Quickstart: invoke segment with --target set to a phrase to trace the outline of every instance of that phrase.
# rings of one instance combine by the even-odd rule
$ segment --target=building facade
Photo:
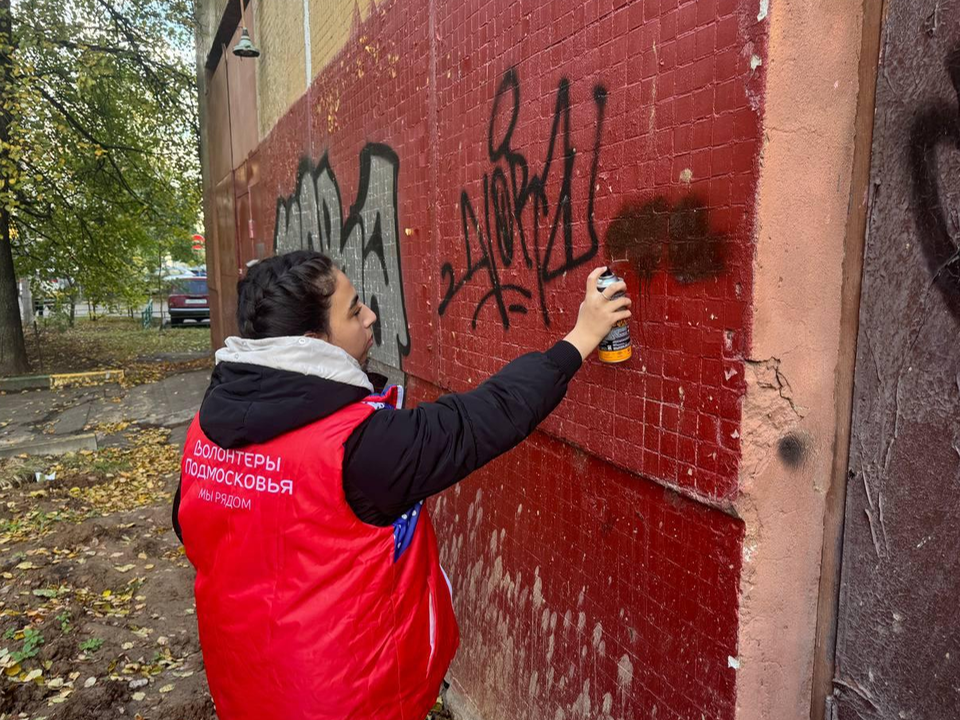
[[[431,503],[464,637],[451,674],[451,702],[460,717],[549,719],[885,717],[934,717],[925,710],[957,699],[956,629],[933,600],[957,585],[942,554],[959,533],[944,526],[943,483],[959,480],[958,283],[955,150],[960,148],[957,1],[808,3],[800,0],[407,0],[208,0],[199,2],[198,52],[208,268],[213,344],[235,332],[236,284],[250,261],[306,247],[331,254],[378,315],[374,357],[419,400],[468,389],[522,352],[547,348],[573,326],[588,270],[607,262],[626,278],[635,302],[633,359],[616,367],[587,362],[558,410],[522,445]],[[945,626],[926,663],[906,670],[898,640],[933,623]],[[256,59],[231,54],[244,25],[262,54]],[[933,577],[927,596],[913,597],[911,586]]]

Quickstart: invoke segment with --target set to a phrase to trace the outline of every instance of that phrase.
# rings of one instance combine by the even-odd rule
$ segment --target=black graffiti
[[[954,317],[960,320],[960,241],[951,230],[943,204],[939,179],[937,152],[939,145],[948,145],[960,151],[960,45],[948,57],[946,65],[956,97],[956,102],[937,102],[922,110],[913,122],[910,150],[915,220],[920,232],[920,244],[932,279]]]
[[[475,329],[479,314],[489,301],[493,301],[504,328],[510,328],[510,313],[528,313],[527,302],[533,300],[533,290],[522,285],[502,282],[501,271],[521,258],[525,267],[534,270],[537,296],[544,324],[551,324],[544,288],[552,281],[596,256],[600,242],[594,224],[594,205],[602,129],[607,92],[600,84],[593,88],[593,97],[596,108],[596,126],[587,203],[587,225],[589,244],[578,253],[573,239],[573,182],[576,151],[571,142],[571,106],[569,81],[563,79],[559,82],[547,154],[540,174],[531,173],[526,156],[513,146],[513,136],[519,117],[521,99],[519,77],[512,68],[503,77],[495,95],[489,123],[487,150],[493,169],[483,176],[483,204],[480,218],[466,190],[460,192],[460,208],[463,238],[466,256],[466,268],[459,280],[451,262],[442,264],[441,277],[446,286],[438,311],[442,316],[452,300],[477,273],[484,271],[490,289],[477,303],[471,323]],[[547,188],[556,155],[561,168],[560,188],[554,202],[548,197]],[[497,125],[506,104],[509,108],[502,137],[497,135]],[[525,213],[533,220],[525,225]]]
[[[353,281],[362,299],[379,317],[373,328],[376,345],[371,355],[400,369],[402,358],[410,353],[410,339],[403,290],[397,195],[399,168],[399,159],[391,147],[381,144],[369,144],[361,151],[359,185],[355,201],[347,217],[343,218],[341,196],[337,180],[326,154],[315,168],[309,159],[301,160],[295,194],[278,200],[274,248],[275,253],[300,249],[314,249],[328,254]]]
[[[632,201],[624,204],[608,227],[605,239],[606,250],[611,261],[627,260],[642,281],[649,280],[662,265],[666,253],[667,270],[681,283],[691,283],[715,277],[725,271],[726,237],[711,230],[706,203],[696,195],[690,195],[673,204],[661,196],[647,201]]]

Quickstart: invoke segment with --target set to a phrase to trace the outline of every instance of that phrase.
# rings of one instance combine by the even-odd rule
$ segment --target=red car
[[[202,276],[193,276],[175,279],[172,285],[167,302],[171,325],[175,326],[180,325],[186,320],[203,321],[209,321],[210,313],[208,297],[207,278]]]

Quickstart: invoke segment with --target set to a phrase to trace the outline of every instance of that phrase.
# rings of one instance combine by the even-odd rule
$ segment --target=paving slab
[[[157,382],[142,385],[126,390],[116,385],[52,389],[0,394],[0,451],[7,455],[33,451],[41,447],[87,433],[93,426],[123,422],[175,428],[185,436],[186,427],[198,410],[209,381],[210,369],[205,369],[171,376]],[[116,441],[105,435],[100,440],[109,444]]]
[[[92,433],[85,434],[73,435],[58,437],[15,445],[0,447],[0,457],[8,457],[23,454],[34,456],[58,455],[85,450],[98,450],[96,436]]]

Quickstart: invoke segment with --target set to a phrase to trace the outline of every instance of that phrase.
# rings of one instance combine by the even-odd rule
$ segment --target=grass
[[[94,320],[79,317],[71,329],[60,317],[38,320],[36,328],[25,328],[25,337],[32,374],[67,373],[106,369],[123,369],[132,375],[135,384],[141,365],[157,366],[158,362],[149,360],[150,356],[171,353],[194,353],[211,351],[209,326],[199,325],[160,329],[154,328],[142,329],[139,319],[117,318],[113,317]],[[158,379],[146,371],[144,381]]]

